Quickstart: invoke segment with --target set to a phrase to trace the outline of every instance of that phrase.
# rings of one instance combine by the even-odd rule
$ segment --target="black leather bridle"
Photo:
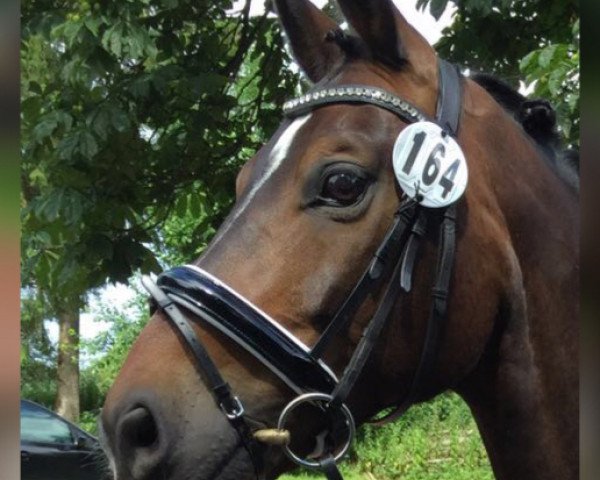
[[[319,407],[325,417],[330,418],[329,447],[319,459],[301,458],[286,445],[285,451],[292,460],[301,465],[320,470],[331,480],[342,478],[335,463],[346,453],[353,439],[354,420],[345,402],[363,369],[401,291],[410,292],[420,240],[431,223],[439,224],[439,246],[435,282],[431,291],[432,301],[425,340],[420,361],[407,396],[385,420],[394,418],[402,413],[420,396],[434,365],[446,312],[455,247],[456,203],[442,209],[429,209],[419,204],[418,199],[404,198],[395,214],[393,222],[365,271],[315,345],[311,349],[266,314],[219,280],[198,267],[190,265],[174,268],[159,275],[155,283],[148,276],[142,279],[156,306],[165,313],[193,355],[199,373],[221,410],[239,434],[240,440],[252,459],[257,478],[264,478],[263,461],[259,446],[246,419],[243,404],[233,393],[197,336],[183,311],[187,311],[221,332],[258,359],[298,395],[281,413],[278,428],[284,428],[289,414],[301,404],[307,402]],[[430,119],[406,101],[384,90],[362,85],[344,85],[316,89],[285,104],[284,112],[287,117],[294,118],[327,105],[344,103],[371,104],[392,112],[408,123]],[[342,376],[339,380],[322,359],[333,338],[348,328],[358,309],[369,295],[384,285],[387,278],[387,285],[377,309],[367,326]],[[449,135],[457,137],[462,99],[462,79],[456,67],[445,61],[439,60],[440,88],[435,121]],[[345,438],[340,447],[339,435]]]

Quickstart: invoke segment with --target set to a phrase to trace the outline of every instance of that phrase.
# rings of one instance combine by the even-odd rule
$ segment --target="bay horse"
[[[315,86],[309,94],[286,104],[286,117],[269,142],[241,169],[236,182],[236,204],[204,254],[190,266],[180,267],[145,283],[154,300],[154,313],[132,348],[107,397],[101,420],[102,438],[115,480],[172,479],[182,480],[274,478],[293,466],[292,458],[320,469],[330,478],[340,478],[334,463],[350,444],[354,422],[363,423],[385,409],[424,401],[450,388],[467,402],[477,423],[497,480],[578,479],[578,193],[567,184],[526,131],[487,91],[469,78],[461,78],[438,59],[435,51],[388,0],[338,0],[353,33],[349,34],[307,0],[275,0],[276,10],[296,60]],[[464,157],[464,195],[441,209],[423,205],[435,195],[420,187],[445,181],[451,197],[459,188],[456,170],[438,177],[442,146],[430,155],[413,192],[399,178],[433,137],[436,147],[454,142]],[[271,440],[261,440],[260,432],[273,434]],[[428,122],[427,133],[414,130]],[[421,376],[424,357],[429,366]]]

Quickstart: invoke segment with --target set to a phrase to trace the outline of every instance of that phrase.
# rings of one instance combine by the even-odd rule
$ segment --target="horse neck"
[[[578,238],[577,201],[575,196],[546,164],[532,144],[508,116],[492,109],[491,117],[478,125],[494,125],[493,129],[479,130],[480,138],[488,140],[485,160],[494,183],[493,189],[509,240],[507,247],[514,272],[499,303],[494,332],[477,367],[457,389],[472,409],[498,479],[578,479]],[[469,129],[469,115],[465,115],[464,128]]]

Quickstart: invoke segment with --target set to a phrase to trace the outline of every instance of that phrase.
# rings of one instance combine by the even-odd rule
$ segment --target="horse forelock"
[[[340,28],[337,28],[329,31],[325,38],[326,41],[331,42],[337,45],[345,56],[346,60],[358,58],[368,58],[369,56],[368,48],[364,42],[359,37],[346,32]]]

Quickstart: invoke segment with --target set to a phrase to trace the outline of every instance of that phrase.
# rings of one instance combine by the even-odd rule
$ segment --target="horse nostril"
[[[167,445],[159,426],[159,419],[153,414],[152,409],[138,405],[120,416],[117,426],[116,436],[117,452],[117,460],[122,471],[127,472],[124,477],[133,480],[143,480],[155,478],[156,471],[163,466],[166,459]]]
[[[121,432],[126,443],[132,448],[147,448],[152,446],[158,442],[158,429],[154,417],[147,408],[139,406],[133,409],[123,416],[121,427]]]

